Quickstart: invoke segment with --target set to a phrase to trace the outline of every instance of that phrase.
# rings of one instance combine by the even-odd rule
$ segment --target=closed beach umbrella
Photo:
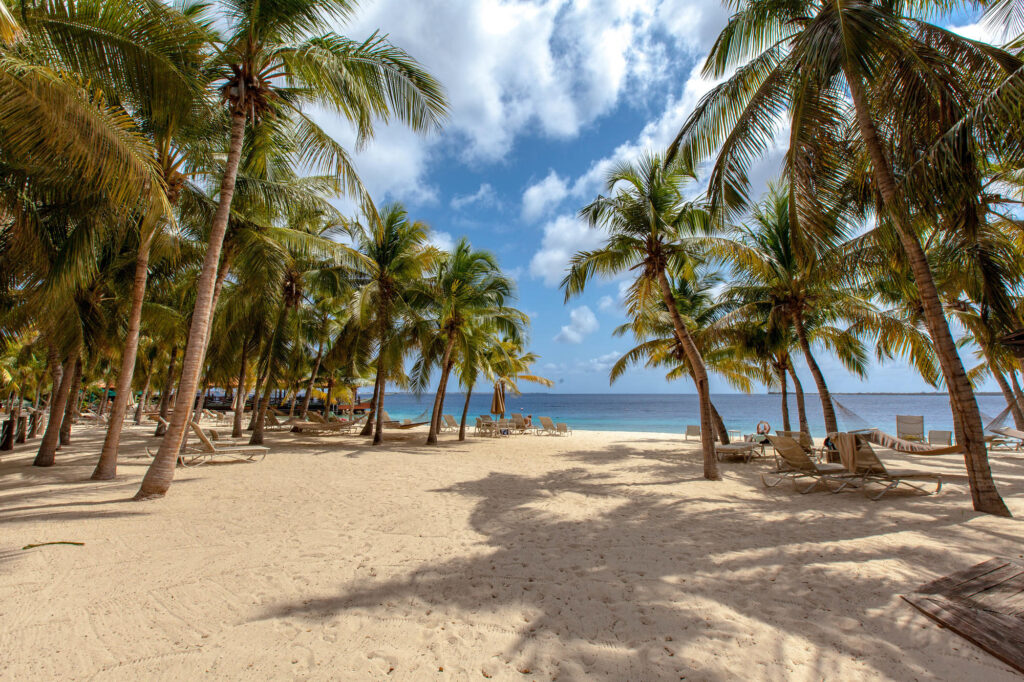
[[[492,400],[490,412],[493,414],[497,414],[504,418],[505,408],[505,403],[504,388],[503,384],[500,382],[495,384],[495,388]]]

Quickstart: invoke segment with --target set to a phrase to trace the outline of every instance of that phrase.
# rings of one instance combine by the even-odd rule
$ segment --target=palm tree
[[[348,118],[356,127],[361,142],[372,136],[374,118],[394,117],[416,130],[436,129],[446,108],[441,88],[413,59],[377,35],[361,43],[329,31],[333,24],[350,19],[356,5],[352,0],[279,0],[270,4],[248,0],[224,0],[221,4],[227,27],[212,64],[223,84],[219,90],[230,114],[230,135],[216,211],[210,228],[207,250],[196,289],[196,298],[178,393],[189,398],[175,409],[168,432],[135,498],[142,499],[165,495],[173,477],[174,466],[197,388],[211,320],[216,281],[248,120],[257,121],[269,115],[294,120],[302,141],[300,156],[307,164],[325,167],[338,176],[352,193],[363,194],[346,152],[309,118],[302,107],[309,104],[326,107]]]
[[[466,343],[474,337],[467,334],[473,323],[487,324],[511,339],[518,339],[528,320],[523,313],[505,305],[506,299],[512,295],[514,285],[511,279],[503,275],[494,255],[486,251],[474,250],[464,237],[442,259],[434,275],[425,281],[420,295],[436,326],[436,335],[442,348],[439,360],[441,374],[436,394],[426,444],[436,444],[444,398],[450,373],[455,363],[455,353],[465,352]]]
[[[693,175],[689,167],[677,162],[667,164],[657,155],[647,154],[634,164],[624,163],[613,168],[607,175],[605,187],[610,196],[600,196],[580,212],[592,227],[605,229],[609,234],[602,248],[578,253],[571,259],[569,272],[561,283],[567,300],[583,291],[588,281],[597,275],[608,276],[632,270],[638,273],[633,295],[626,303],[631,313],[643,309],[651,296],[660,295],[671,316],[675,332],[690,365],[699,397],[705,479],[717,480],[721,479],[714,450],[712,409],[705,363],[675,304],[666,272],[683,270],[693,253],[685,241],[688,236],[707,231],[708,215],[701,207],[683,200],[681,188]]]
[[[409,350],[409,324],[419,319],[420,315],[417,305],[421,303],[422,279],[437,266],[443,255],[428,243],[429,227],[424,223],[409,220],[406,210],[399,204],[389,204],[378,213],[365,216],[369,224],[356,223],[352,228],[358,250],[366,259],[365,284],[357,291],[353,303],[353,319],[365,329],[372,329],[377,345],[376,373],[372,412],[374,423],[373,445],[383,443],[383,403],[387,380],[401,372],[401,361]],[[367,428],[372,428],[368,419]]]
[[[781,6],[768,0],[745,0],[718,38],[705,65],[705,75],[718,78],[734,73],[705,97],[685,123],[669,150],[670,159],[678,152],[692,163],[716,153],[708,192],[714,208],[735,209],[745,204],[751,158],[762,153],[776,136],[782,112],[788,113],[790,147],[786,159],[798,240],[810,239],[819,228],[833,229],[836,202],[842,202],[841,170],[855,150],[863,150],[881,218],[893,228],[908,259],[920,296],[924,318],[933,341],[949,393],[955,421],[960,425],[975,510],[1009,515],[992,481],[977,404],[944,314],[936,285],[920,240],[915,216],[934,214],[941,192],[908,192],[908,185],[953,187],[964,181],[960,156],[972,138],[969,128],[955,129],[956,162],[917,164],[923,151],[961,121],[979,95],[972,82],[980,74],[1020,67],[1011,55],[956,36],[910,15],[916,6],[905,3],[843,2],[837,4],[809,0]]]

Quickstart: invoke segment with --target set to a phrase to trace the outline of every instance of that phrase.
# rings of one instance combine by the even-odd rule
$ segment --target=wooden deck
[[[1020,672],[1024,674],[1024,561],[1001,558],[995,558],[970,568],[923,585],[913,594],[902,596],[906,601],[937,622],[975,644]]]

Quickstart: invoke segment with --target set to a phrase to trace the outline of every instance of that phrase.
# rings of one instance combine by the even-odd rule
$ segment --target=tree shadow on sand
[[[883,505],[871,503],[858,493],[829,498],[828,493],[799,496],[786,487],[765,491],[755,486],[757,469],[729,470],[726,475],[749,479],[751,489],[736,499],[719,497],[714,483],[698,482],[691,491],[674,485],[681,480],[699,481],[700,464],[692,459],[610,455],[605,451],[571,453],[575,461],[611,465],[597,473],[577,467],[538,476],[498,473],[431,492],[475,499],[469,523],[491,552],[429,563],[402,578],[389,580],[356,579],[343,586],[337,595],[275,606],[261,618],[343,619],[347,615],[385,620],[398,611],[422,624],[468,622],[467,628],[505,631],[509,643],[498,655],[509,668],[562,679],[676,679],[779,678],[798,668],[802,677],[841,679],[852,673],[919,679],[935,669],[949,642],[910,624],[911,615],[897,598],[927,578],[963,564],[962,553],[989,553],[999,542],[1012,543],[1020,522],[1004,521],[997,532],[986,518],[979,533],[962,490],[930,498],[896,494]],[[643,466],[660,479],[642,487],[617,481],[617,467]],[[749,665],[741,654],[718,659],[718,651],[749,647]],[[886,579],[860,566],[886,560]],[[936,544],[914,542],[918,533],[941,537]]]

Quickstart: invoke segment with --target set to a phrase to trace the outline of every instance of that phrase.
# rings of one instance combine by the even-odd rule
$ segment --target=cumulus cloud
[[[562,343],[578,344],[582,342],[585,337],[594,332],[600,327],[595,314],[585,305],[573,309],[570,313],[570,321],[568,325],[562,326],[560,332],[554,337],[555,341]]]
[[[552,170],[544,179],[530,186],[524,191],[522,201],[522,215],[525,220],[532,222],[553,211],[568,194],[568,187],[565,179]]]
[[[488,183],[483,183],[475,193],[464,195],[459,195],[452,198],[450,205],[454,210],[460,210],[470,205],[477,204],[483,206],[490,206],[498,204],[497,195],[493,187]]]
[[[617,360],[622,356],[618,351],[613,351],[603,355],[583,361],[578,362],[578,368],[588,372],[599,373],[604,373],[608,372]]]
[[[455,245],[455,240],[451,234],[443,231],[431,231],[428,237],[428,241],[430,244],[443,251],[451,251]]]
[[[541,247],[531,259],[529,269],[531,276],[540,279],[548,286],[557,286],[564,276],[571,256],[577,251],[595,248],[602,242],[604,231],[590,228],[571,215],[561,215],[544,225]]]
[[[607,313],[615,311],[618,307],[616,301],[610,296],[606,295],[601,298],[598,303],[598,307],[601,312]]]

